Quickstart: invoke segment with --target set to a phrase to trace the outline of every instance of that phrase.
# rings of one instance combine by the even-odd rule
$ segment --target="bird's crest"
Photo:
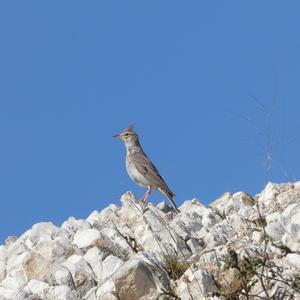
[[[129,125],[125,130],[124,128],[123,132],[128,132],[135,133],[133,124],[129,124]]]
[[[134,131],[134,126],[131,122],[125,130],[128,131]]]

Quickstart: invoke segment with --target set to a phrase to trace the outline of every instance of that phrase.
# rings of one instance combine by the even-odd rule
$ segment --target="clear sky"
[[[278,182],[292,181],[299,178],[300,150],[299,132],[300,118],[300,1],[212,1],[177,1],[173,0],[154,1],[0,1],[0,192],[1,205],[0,216],[0,245],[8,235],[19,235],[38,221],[50,221],[59,225],[70,216],[85,218],[94,210],[100,210],[111,203],[120,204],[120,196],[130,189],[140,198],[145,191],[133,183],[126,173],[124,145],[111,137],[132,122],[140,136],[142,145],[176,196],[177,204],[195,197],[208,204],[227,191],[234,192],[242,190],[254,194],[260,192],[267,180]],[[157,203],[163,200],[163,196],[155,192],[149,201]]]

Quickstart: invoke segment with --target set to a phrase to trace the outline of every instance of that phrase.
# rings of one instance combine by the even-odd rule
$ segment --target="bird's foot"
[[[148,208],[147,201],[148,200],[144,198],[140,200],[140,204],[143,214]]]
[[[148,209],[149,211],[149,209],[148,205],[142,207],[142,211],[143,215]]]

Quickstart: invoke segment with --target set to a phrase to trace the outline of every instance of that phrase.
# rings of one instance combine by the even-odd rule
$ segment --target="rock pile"
[[[143,213],[133,194],[129,192],[121,197],[122,206],[111,205],[100,212],[95,211],[85,220],[77,220],[71,217],[59,227],[49,223],[38,223],[18,238],[12,237],[8,238],[5,245],[0,246],[0,300],[36,300],[40,299],[53,300],[106,300],[197,299],[300,299],[300,182],[284,184],[268,184],[262,192],[254,197],[242,192],[232,194],[227,193],[206,207],[196,200],[185,201],[181,206],[179,215],[174,214],[170,208],[162,203],[155,207],[150,205]]]

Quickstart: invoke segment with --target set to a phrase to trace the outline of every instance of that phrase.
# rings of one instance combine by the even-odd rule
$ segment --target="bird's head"
[[[120,133],[113,136],[114,137],[118,138],[124,141],[124,142],[126,146],[130,146],[139,145],[139,139],[137,133],[133,130],[133,126],[131,124],[129,127],[125,129]]]

